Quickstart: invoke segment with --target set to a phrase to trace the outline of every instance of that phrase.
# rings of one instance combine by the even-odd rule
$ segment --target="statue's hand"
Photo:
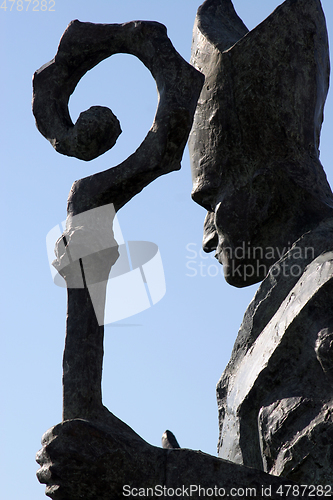
[[[37,476],[40,482],[46,484],[46,495],[55,500],[106,500],[124,498],[123,493],[127,488],[153,487],[157,484],[163,484],[166,458],[165,450],[151,446],[143,440],[131,429],[113,416],[116,424],[114,433],[109,429],[82,419],[67,420],[53,427],[45,433],[42,439],[42,448],[37,454],[36,460],[41,467],[37,472]]]
[[[115,417],[104,408],[100,414],[102,418],[91,421],[80,419],[67,420],[46,431],[42,441],[43,447],[37,455],[37,461],[41,467],[37,473],[39,481],[46,484],[46,495],[55,500],[122,500],[127,497],[139,497],[141,492],[148,496],[147,491],[161,493],[155,496],[166,498],[166,493],[162,496],[165,487],[185,492],[180,498],[187,498],[191,490],[191,498],[211,498],[211,493],[207,496],[200,492],[199,487],[208,489],[217,488],[220,496],[227,496],[231,488],[239,488],[244,492],[246,487],[256,489],[261,499],[260,491],[264,488],[271,488],[271,499],[281,500],[281,494],[275,493],[285,485],[293,484],[290,480],[273,476],[261,471],[223,460],[198,451],[186,449],[163,449],[149,445],[124,423]],[[285,497],[292,498],[292,492]],[[243,498],[243,494],[234,498]],[[309,497],[305,495],[304,500]]]

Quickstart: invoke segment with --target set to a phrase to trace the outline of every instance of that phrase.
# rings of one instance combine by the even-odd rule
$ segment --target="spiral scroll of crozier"
[[[198,96],[202,87],[203,77],[181,58],[169,40],[165,26],[156,22],[136,21],[123,24],[95,24],[75,20],[70,23],[62,36],[56,56],[48,63],[35,72],[33,80],[33,111],[38,129],[50,142],[59,153],[85,160],[92,160],[110,149],[115,143],[121,131],[119,122],[110,109],[102,106],[94,106],[82,113],[74,125],[70,117],[68,106],[69,99],[83,75],[103,60],[114,54],[125,53],[138,57],[149,70],[156,81],[159,97],[159,103],[151,132],[164,136],[164,129],[174,144],[174,149],[183,149],[191,126]],[[149,140],[149,134],[143,144]]]

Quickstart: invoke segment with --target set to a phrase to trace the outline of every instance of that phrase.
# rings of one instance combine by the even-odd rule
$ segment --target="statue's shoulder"
[[[333,325],[331,301],[333,282],[333,217],[323,221],[315,228],[304,235],[286,249],[271,269],[266,277],[260,285],[254,297],[245,312],[233,349],[230,361],[220,382],[236,371],[244,358],[253,345],[266,329],[272,326],[272,322],[284,321],[288,315],[289,320],[301,314],[309,317],[309,325],[313,324],[310,318],[318,315],[320,310],[322,320]]]

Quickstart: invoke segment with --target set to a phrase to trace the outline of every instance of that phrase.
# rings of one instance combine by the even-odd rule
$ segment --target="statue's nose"
[[[209,253],[216,250],[216,249],[218,245],[218,236],[216,232],[213,234],[209,236],[211,237],[207,238],[204,238],[202,243],[202,247],[204,251],[204,252]]]
[[[218,235],[216,230],[215,221],[215,216],[214,212],[208,211],[204,223],[204,228],[202,246],[203,250],[207,253],[214,251],[217,247],[218,243]]]

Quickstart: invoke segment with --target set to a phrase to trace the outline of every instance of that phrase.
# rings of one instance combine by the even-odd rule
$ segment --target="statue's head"
[[[206,0],[198,11],[194,33],[192,64],[205,74],[206,80],[199,100],[189,144],[191,156],[193,184],[192,198],[207,210],[204,228],[203,247],[205,251],[216,250],[216,257],[223,266],[227,282],[236,286],[246,286],[262,280],[267,274],[269,268],[293,242],[333,212],[333,196],[319,159],[319,140],[329,80],[329,60],[326,24],[319,0],[287,0],[256,28],[249,32],[235,12],[230,0]]]

